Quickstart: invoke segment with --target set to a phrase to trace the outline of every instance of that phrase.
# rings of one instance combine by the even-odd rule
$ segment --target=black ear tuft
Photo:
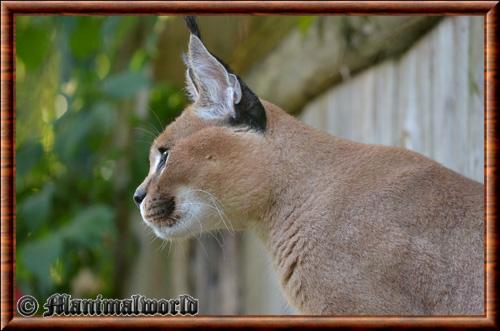
[[[189,30],[190,30],[191,34],[193,34],[201,40],[201,36],[195,16],[185,16],[184,19]]]
[[[265,110],[260,100],[250,89],[238,75],[236,75],[240,84],[242,93],[241,99],[239,103],[235,105],[235,117],[230,119],[230,125],[245,125],[251,128],[261,132],[265,132],[267,123],[267,120]]]

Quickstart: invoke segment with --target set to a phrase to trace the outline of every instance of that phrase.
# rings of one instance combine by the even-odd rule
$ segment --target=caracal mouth
[[[156,210],[145,212],[142,203],[141,206],[141,215],[145,224],[152,229],[156,236],[164,240],[181,239],[195,236],[204,231],[205,227],[203,224],[203,204],[197,202],[192,200],[187,200],[182,197],[178,199],[180,203],[176,205],[176,209],[173,213],[169,215],[161,213],[161,210]]]

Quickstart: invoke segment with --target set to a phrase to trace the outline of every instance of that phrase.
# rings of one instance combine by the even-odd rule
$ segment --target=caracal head
[[[200,39],[196,24],[191,20],[187,23],[191,31],[188,53],[184,57],[186,65],[186,88],[192,103],[154,140],[149,153],[149,172],[134,194],[134,200],[140,209],[143,220],[160,238],[167,239],[188,237],[206,231],[228,228],[242,228],[251,220],[259,217],[269,199],[269,174],[266,170],[266,113],[262,104],[242,80],[208,51]]]

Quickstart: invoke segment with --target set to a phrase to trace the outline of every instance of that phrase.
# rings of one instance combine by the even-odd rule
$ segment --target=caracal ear
[[[183,57],[187,66],[186,79],[186,88],[191,100],[195,105],[194,110],[201,118],[221,120],[232,126],[243,126],[259,132],[266,132],[267,118],[265,110],[259,98],[250,89],[241,78],[234,74],[230,68],[207,50],[202,41],[200,32],[195,17],[187,15],[184,19],[191,34],[188,53]]]
[[[188,68],[186,74],[187,90],[193,102],[197,104],[196,110],[199,116],[208,119],[223,119],[230,118],[235,116],[235,104],[239,103],[241,99],[241,87],[238,78],[233,74],[228,72],[222,63],[219,62],[206,48],[200,39],[191,33],[188,53],[185,57],[185,61]]]

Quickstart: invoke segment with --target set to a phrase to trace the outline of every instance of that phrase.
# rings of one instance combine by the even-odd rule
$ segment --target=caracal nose
[[[139,207],[141,203],[144,199],[146,195],[146,191],[140,187],[135,191],[133,198],[137,206]]]

